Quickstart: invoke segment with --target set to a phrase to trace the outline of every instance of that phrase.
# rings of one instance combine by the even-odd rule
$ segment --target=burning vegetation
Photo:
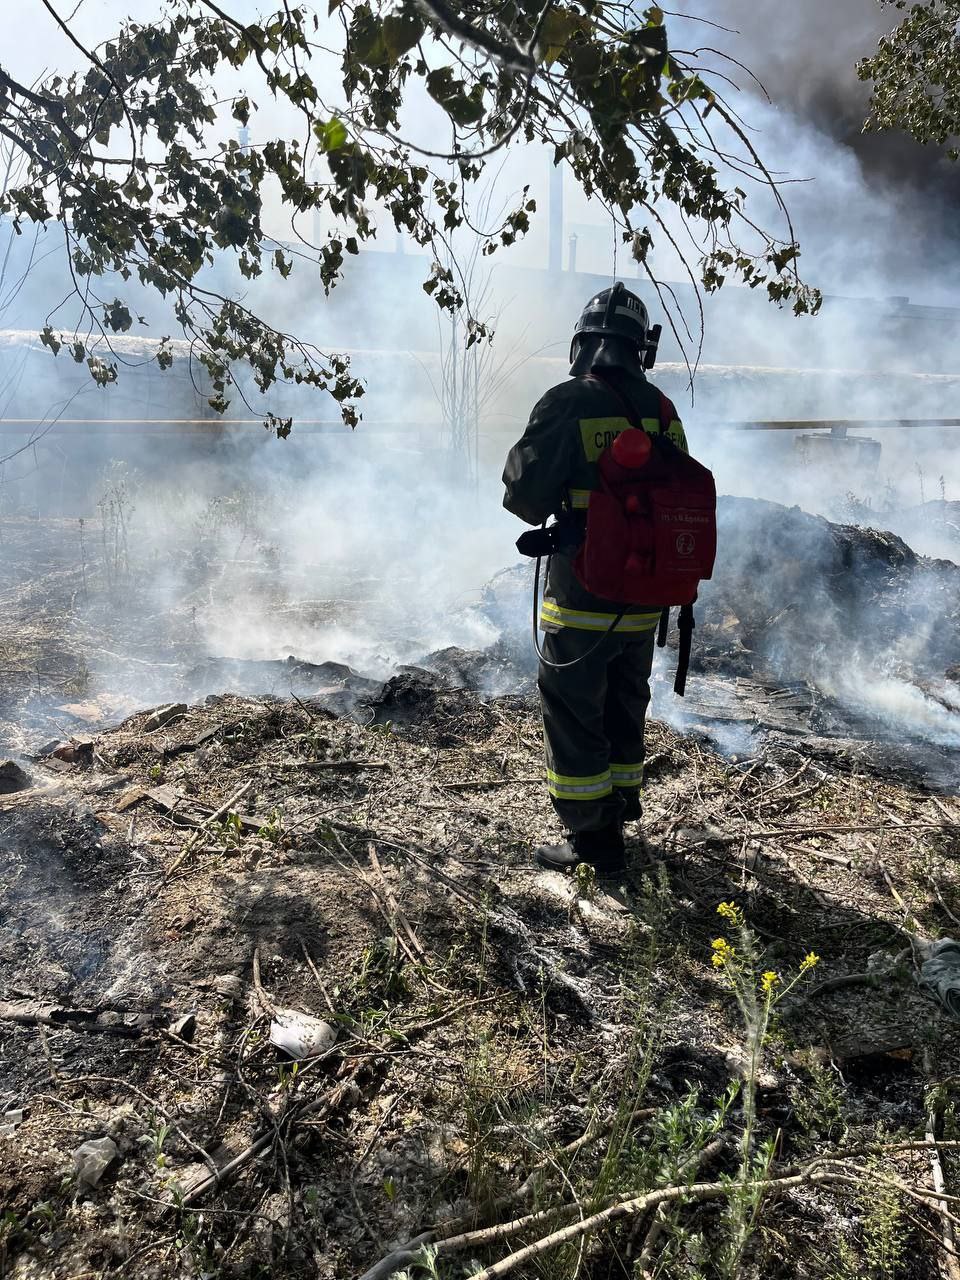
[[[960,1280],[960,506],[956,499],[956,202],[943,171],[960,130],[958,0],[913,6],[890,33],[870,0],[793,6],[773,38],[744,0],[703,0],[677,13],[598,0],[491,6],[477,0],[287,5],[270,16],[225,0],[169,0],[114,30],[108,6],[16,5],[19,37],[0,68],[0,1280],[456,1280]],[[700,592],[686,698],[672,698],[675,652],[658,662],[644,757],[606,750],[606,771],[551,762],[553,799],[630,815],[559,836],[545,790],[529,564],[514,565],[496,475],[531,406],[568,373],[601,378],[570,438],[588,479],[623,437],[659,460],[660,508],[646,506],[638,450],[622,449],[623,514],[660,512],[664,561],[713,546],[713,478],[673,505],[663,495],[685,438],[719,483],[719,560]],[[658,578],[635,524],[600,547],[624,583]],[[575,588],[553,617],[584,633],[625,619],[576,606]],[[632,371],[648,410],[630,401],[598,402],[609,369]],[[652,651],[657,602],[633,587],[633,628]],[[565,474],[566,534],[598,494]],[[507,489],[533,460],[557,460],[549,447],[513,450]],[[507,509],[539,523],[537,483]],[[533,864],[544,845],[571,874]]]
[[[150,612],[135,549],[109,524],[24,520],[5,520],[3,722],[13,758],[1,775],[2,965],[4,1262],[11,1275],[417,1275],[573,1274],[851,1275],[895,1258],[898,1275],[926,1275],[953,1239],[938,1190],[953,1177],[956,969],[939,941],[959,928],[957,737],[930,728],[958,722],[956,626],[957,566],[922,560],[896,537],[754,502],[726,500],[720,518],[727,555],[703,602],[685,720],[651,724],[643,828],[627,828],[634,868],[619,888],[532,869],[528,851],[553,828],[541,798],[541,747],[526,632],[529,573],[500,574],[470,608],[498,638],[486,649],[444,648],[384,676],[332,662],[204,659],[192,594],[162,617]],[[252,566],[204,563],[192,583],[209,591]],[[819,684],[804,677],[803,651],[834,655]]]

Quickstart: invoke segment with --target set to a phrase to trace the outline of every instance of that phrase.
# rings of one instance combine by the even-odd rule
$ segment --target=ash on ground
[[[153,619],[153,637],[78,601],[72,613],[55,587],[74,580],[51,552],[46,613],[39,583],[9,585],[3,644],[24,665],[3,692],[8,754],[26,782],[0,796],[0,1258],[9,1277],[266,1275],[325,1280],[367,1273],[417,1239],[438,1247],[441,1276],[491,1264],[577,1215],[691,1176],[719,1183],[739,1170],[749,1036],[714,942],[725,935],[758,983],[766,971],[788,984],[812,952],[821,957],[779,1006],[757,1077],[756,1143],[769,1143],[771,1178],[843,1150],[868,1152],[862,1187],[811,1183],[765,1202],[741,1274],[796,1280],[867,1269],[879,1173],[926,1188],[929,1155],[893,1143],[924,1138],[931,1120],[949,1137],[960,1065],[957,1023],[918,980],[925,947],[960,930],[960,804],[922,737],[870,736],[882,721],[789,664],[800,639],[833,644],[867,610],[880,620],[856,639],[873,657],[894,649],[900,680],[933,699],[957,661],[933,616],[955,604],[955,568],[919,560],[900,544],[794,516],[793,539],[815,535],[825,568],[809,582],[799,569],[775,616],[747,554],[704,594],[699,669],[683,728],[652,722],[643,826],[627,829],[632,868],[622,883],[593,885],[532,869],[530,845],[559,834],[542,789],[539,726],[528,650],[505,623],[496,647],[477,653],[447,649],[376,679],[340,662],[213,660],[190,635],[189,614]],[[719,1265],[729,1222],[714,1201],[685,1205],[657,1237],[662,1274],[681,1277]],[[552,1255],[590,1280],[631,1274],[648,1240],[649,1218],[590,1233],[581,1253]],[[903,1276],[928,1277],[937,1265],[940,1219],[926,1204],[900,1209],[894,1199],[884,1221],[895,1222]],[[296,1064],[271,1042],[271,1026],[299,1016],[329,1048]],[[735,902],[753,935],[747,944],[716,907]],[[122,680],[109,691],[97,671],[107,649]],[[550,1210],[507,1238],[486,1228]],[[960,1172],[951,1147],[940,1155],[948,1186]],[[844,575],[854,571],[858,606],[844,604]],[[477,607],[490,611],[504,595],[500,581]],[[464,1253],[441,1251],[449,1236],[469,1239]]]

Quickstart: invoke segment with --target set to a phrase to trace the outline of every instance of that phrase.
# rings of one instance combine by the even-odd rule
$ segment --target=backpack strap
[[[656,643],[658,648],[664,648],[666,644],[669,625],[670,609],[666,607],[662,610],[658,624]]]
[[[624,415],[632,427],[642,429],[642,424],[631,401],[614,384],[598,374],[591,373],[582,376],[584,381],[592,382],[600,385],[618,400],[624,411]]]
[[[674,691],[677,696],[683,697],[685,693],[685,688],[691,652],[693,631],[695,627],[695,623],[692,604],[688,604],[680,607],[678,619],[679,641],[678,654],[678,663],[674,686]]]
[[[624,416],[633,428],[643,429],[642,422],[629,398],[616,386],[605,378],[595,373],[582,375],[582,380],[599,384],[618,400],[624,411]],[[657,389],[659,400],[659,414],[660,434],[662,438],[669,440],[669,427],[677,416],[675,406],[663,392]]]

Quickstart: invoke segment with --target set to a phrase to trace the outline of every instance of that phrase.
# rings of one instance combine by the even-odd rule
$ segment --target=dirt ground
[[[618,1277],[923,1277],[951,1273],[927,1132],[940,1139],[938,1170],[957,1186],[958,1023],[916,981],[929,941],[960,932],[960,802],[840,745],[756,733],[748,752],[722,756],[704,735],[651,724],[643,828],[627,829],[632,869],[620,882],[594,884],[532,869],[529,847],[558,831],[542,789],[538,712],[530,696],[484,698],[412,669],[382,684],[329,665],[298,672],[301,695],[211,695],[160,716],[104,710],[109,691],[79,679],[90,618],[46,628],[27,602],[19,625],[8,608],[3,637],[10,666],[29,624],[54,692],[31,687],[25,660],[4,688],[3,716],[28,785],[0,796],[0,1276],[6,1277],[383,1277],[407,1266],[410,1276]],[[270,1042],[289,1010],[326,1022],[337,1039],[324,1053],[297,1061]],[[740,994],[790,985],[812,952],[820,958],[775,1006],[756,1064]],[[737,1189],[751,1097],[756,1097],[750,1160],[770,1186],[754,1209]],[[697,1183],[664,1206],[621,1210],[589,1229],[591,1216],[650,1193]],[[90,1141],[109,1161],[98,1179],[77,1150]],[[735,947],[737,965],[714,964],[719,937]],[[719,903],[736,903],[746,929],[717,913]],[[171,645],[164,661],[200,659]],[[52,557],[45,573],[75,581]]]

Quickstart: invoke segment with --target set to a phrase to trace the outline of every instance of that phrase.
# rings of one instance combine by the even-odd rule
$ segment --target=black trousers
[[[547,786],[555,808],[566,828],[573,832],[597,830],[623,817],[628,795],[637,796],[643,783],[644,725],[650,698],[649,682],[655,642],[655,630],[611,633],[598,645],[598,632],[566,628],[545,634],[543,652],[551,662],[563,663],[582,658],[573,666],[558,670],[541,662],[538,679],[544,727]]]

